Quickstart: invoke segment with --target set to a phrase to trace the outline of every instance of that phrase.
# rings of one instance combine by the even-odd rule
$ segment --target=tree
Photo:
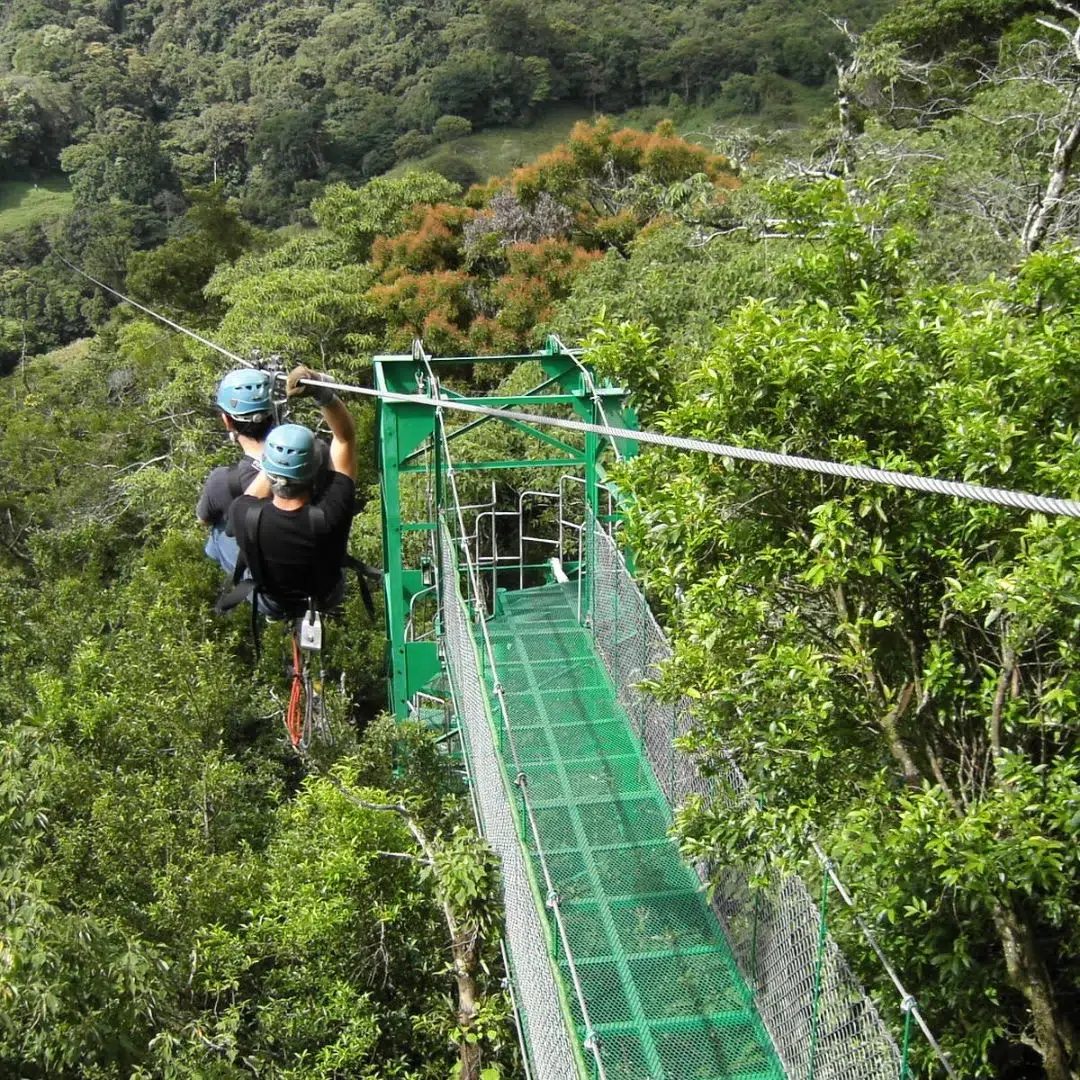
[[[836,22],[847,34],[851,56],[838,63],[838,136],[818,170],[819,175],[848,175],[855,172],[859,155],[883,153],[878,132],[863,133],[860,114],[873,113],[892,127],[923,127],[930,135],[914,139],[917,153],[950,163],[924,172],[949,202],[963,201],[1000,241],[1015,243],[1021,255],[1030,254],[1060,236],[1076,233],[1077,199],[1072,174],[1080,136],[1075,67],[1080,57],[1080,10],[1059,0],[1051,3],[1077,27],[1041,17],[1024,23],[1022,37],[1003,47],[999,64],[985,63],[973,73],[950,56],[921,62],[903,54],[904,23],[888,19],[863,41],[841,21]],[[1027,6],[994,1],[978,6],[966,1],[934,8],[948,25],[999,28]],[[894,143],[883,152],[899,159],[892,172],[904,174],[910,149],[903,151]],[[944,154],[945,139],[955,143],[958,153]],[[902,40],[884,40],[885,27]]]
[[[313,207],[316,221],[340,238],[348,247],[358,263],[367,259],[376,235],[393,235],[401,229],[406,214],[414,207],[421,204],[432,205],[454,197],[459,191],[458,187],[437,174],[412,171],[399,178],[381,178],[373,180],[360,189],[353,189],[343,185],[333,185]]]
[[[434,147],[434,141],[432,136],[413,130],[395,139],[393,143],[394,156],[399,160],[424,156]]]
[[[483,122],[488,114],[496,85],[494,72],[496,58],[493,54],[476,50],[444,63],[432,73],[430,85],[431,98],[440,114],[450,114],[463,116],[473,122]]]
[[[155,126],[122,110],[114,110],[108,117],[106,130],[96,134],[88,141],[71,146],[61,154],[61,167],[69,174],[76,203],[89,207],[115,200],[149,206],[161,192],[175,190],[177,186],[170,160],[162,150]]]
[[[12,79],[2,79],[0,83],[0,178],[12,178],[25,166],[38,159],[43,131],[35,102],[26,90],[17,86]]]
[[[1080,979],[1071,958],[1079,893],[1069,822],[1080,793],[1071,665],[1073,522],[1040,518],[775,469],[656,452],[620,468],[616,481],[632,494],[626,534],[652,594],[672,623],[677,657],[663,679],[664,693],[692,698],[699,722],[682,744],[712,770],[730,750],[750,779],[755,802],[696,801],[679,815],[688,853],[751,866],[802,866],[806,829],[813,829],[839,866],[963,1073],[1027,1076],[1033,1047],[1047,1078],[1069,1080],[1080,1062],[1071,1007]],[[661,393],[644,377],[642,405],[658,410],[647,422],[670,431],[825,458],[1037,490],[1069,490],[1078,480],[1071,445],[1071,352],[1063,344],[1079,310],[1075,256],[1061,251],[1031,259],[1016,282],[921,289],[910,280],[911,240],[902,227],[853,226],[831,211],[808,246],[794,248],[777,271],[797,283],[801,303],[748,302],[721,325],[700,361],[659,363],[656,336],[608,326],[592,354],[614,377],[666,372]],[[876,965],[859,962],[864,979],[875,980]]]
[[[208,189],[188,189],[187,197],[191,204],[182,223],[180,233],[151,251],[134,253],[128,260],[127,285],[136,296],[153,297],[156,304],[166,306],[182,316],[192,315],[202,319],[215,314],[220,316],[204,293],[204,289],[218,267],[239,257],[255,241],[255,234],[240,218],[237,210],[225,203],[220,184]]]
[[[432,128],[432,134],[438,143],[447,142],[469,135],[472,131],[472,123],[465,117],[447,114],[439,117]]]

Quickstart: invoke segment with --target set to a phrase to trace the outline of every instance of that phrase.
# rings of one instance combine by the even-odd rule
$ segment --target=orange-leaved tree
[[[584,269],[610,249],[625,254],[637,235],[671,208],[670,191],[689,182],[716,208],[739,183],[726,159],[678,136],[669,121],[649,132],[618,128],[605,118],[593,124],[578,123],[565,143],[508,176],[471,189],[461,205],[448,199],[421,201],[395,218],[396,231],[373,238],[369,264],[378,277],[367,295],[385,322],[387,348],[407,348],[412,338],[421,336],[431,350],[442,352],[516,351],[534,344],[541,327]]]

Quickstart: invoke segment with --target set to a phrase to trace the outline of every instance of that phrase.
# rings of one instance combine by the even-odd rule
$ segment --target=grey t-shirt
[[[197,517],[215,527],[228,523],[230,507],[235,498],[242,494],[258,473],[257,465],[254,459],[246,455],[240,461],[230,466],[221,466],[213,469],[205,482],[196,507]]]

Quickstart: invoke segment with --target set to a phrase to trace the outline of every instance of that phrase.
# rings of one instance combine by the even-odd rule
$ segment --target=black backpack
[[[329,446],[324,440],[316,438],[314,444],[317,461],[315,477],[312,484],[312,502],[316,501],[325,492],[331,481],[333,473],[331,467]],[[245,490],[247,486],[242,477],[243,458],[228,467],[227,481],[230,500],[235,501]],[[231,536],[231,525],[227,524],[226,533]]]
[[[260,651],[259,594],[265,592],[283,611],[282,618],[295,619],[302,617],[309,610],[320,610],[320,598],[314,597],[285,604],[265,590],[266,574],[258,539],[261,519],[267,501],[262,500],[246,508],[243,521],[243,538],[237,537],[241,548],[229,588],[216,600],[215,611],[219,614],[226,614],[250,598],[252,633],[257,663]],[[356,575],[364,605],[370,619],[374,621],[375,609],[369,581],[381,582],[383,575],[381,571],[346,553],[342,566],[343,570],[352,569]],[[319,506],[309,506],[308,522],[313,532],[320,530],[325,522],[325,513]],[[325,490],[329,482],[329,468],[321,489]],[[245,570],[250,572],[250,578],[243,578]]]

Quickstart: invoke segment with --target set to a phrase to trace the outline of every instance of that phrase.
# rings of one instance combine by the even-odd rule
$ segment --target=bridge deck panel
[[[498,678],[504,693],[517,754],[528,785],[539,837],[529,837],[530,855],[539,876],[538,839],[560,898],[567,932],[609,1080],[783,1080],[783,1074],[721,928],[692,869],[682,859],[669,833],[672,814],[588,633],[578,625],[573,590],[548,586],[501,595],[500,613],[489,624]],[[500,730],[500,748],[511,776],[515,773],[507,732]],[[490,671],[487,684],[498,725],[502,721]],[[580,1038],[585,1039],[584,1020],[574,1005]],[[568,986],[570,982],[565,957],[559,957]]]

